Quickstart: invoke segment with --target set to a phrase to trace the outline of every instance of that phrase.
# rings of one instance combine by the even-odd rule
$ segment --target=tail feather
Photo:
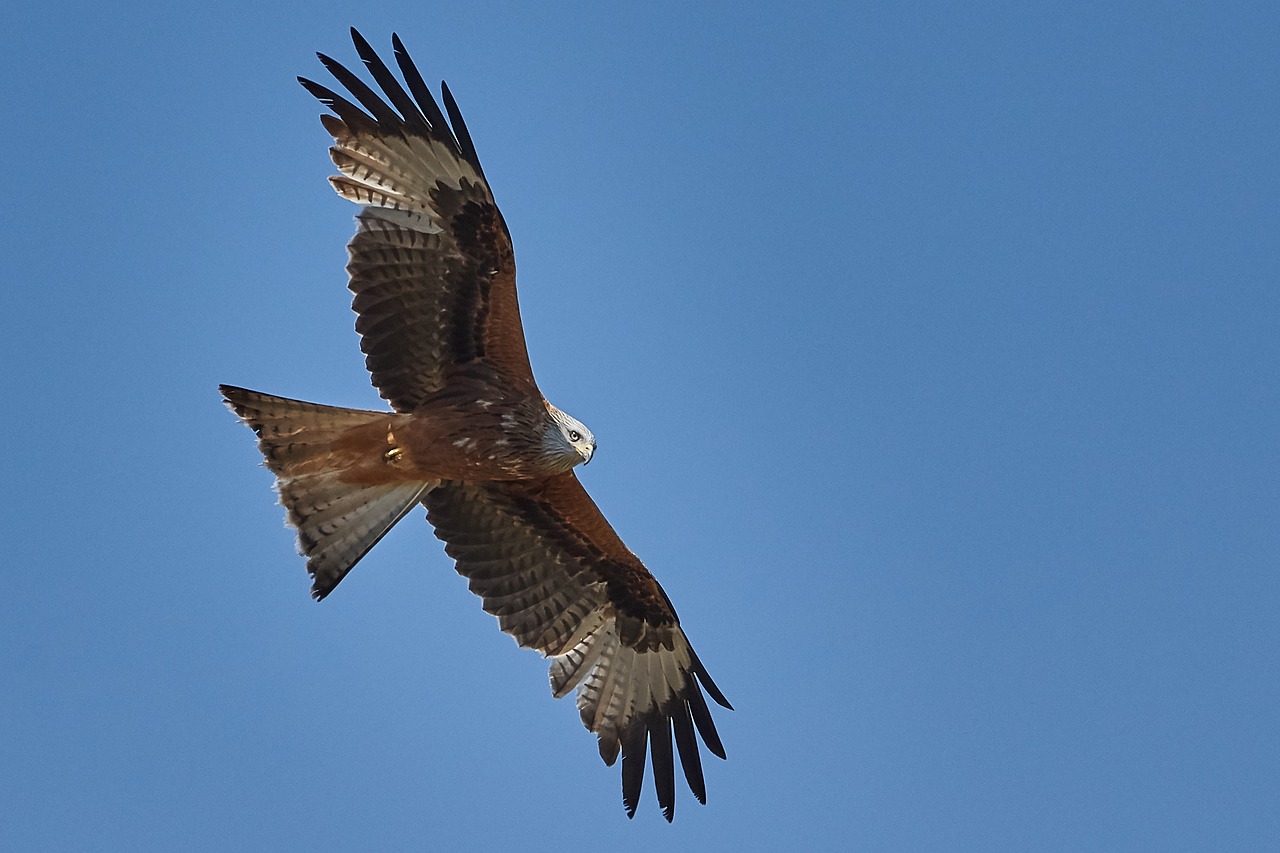
[[[326,472],[293,479],[277,479],[281,502],[287,507],[289,523],[297,529],[299,552],[307,557],[307,569],[313,579],[312,596],[318,599],[324,598],[356,564],[435,484],[431,483],[398,483],[363,487],[353,490],[351,485],[341,482],[336,472]]]
[[[436,483],[432,482],[367,482],[343,477],[358,467],[378,463],[382,448],[372,447],[363,453],[348,441],[338,447],[338,440],[351,435],[351,430],[402,416],[387,413],[334,407],[283,398],[226,385],[219,387],[228,405],[257,435],[266,466],[276,475],[276,487],[290,523],[297,531],[299,552],[307,558],[307,569],[313,579],[312,595],[318,599],[325,597],[360,560]]]

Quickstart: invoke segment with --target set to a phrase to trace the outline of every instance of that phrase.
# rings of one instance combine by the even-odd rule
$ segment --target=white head
[[[579,421],[548,403],[547,407],[556,428],[548,430],[544,440],[550,453],[556,456],[564,457],[569,467],[590,461],[596,448],[596,439],[588,428]]]

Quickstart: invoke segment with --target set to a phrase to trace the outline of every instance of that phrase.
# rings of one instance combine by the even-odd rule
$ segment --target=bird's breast
[[[401,464],[409,466],[422,478],[479,481],[542,478],[558,472],[548,465],[543,442],[548,418],[535,406],[477,396],[474,400],[463,402],[452,400],[438,407],[425,406],[414,412],[398,441],[403,450]]]

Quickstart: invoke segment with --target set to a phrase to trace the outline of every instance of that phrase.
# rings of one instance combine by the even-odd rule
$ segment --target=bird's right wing
[[[508,383],[536,394],[517,305],[514,256],[510,236],[482,170],[472,140],[447,86],[442,87],[448,122],[397,36],[393,36],[394,56],[406,83],[403,87],[365,39],[352,28],[354,45],[383,94],[379,95],[344,66],[321,53],[319,59],[358,104],[304,77],[299,82],[334,112],[321,120],[334,139],[330,154],[340,173],[329,180],[340,195],[362,206],[357,233],[350,242],[348,269],[362,348],[374,384],[397,411],[410,412],[426,397],[442,388],[451,369],[492,370]]]

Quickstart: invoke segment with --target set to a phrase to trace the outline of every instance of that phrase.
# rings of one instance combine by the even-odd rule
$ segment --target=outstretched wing
[[[345,67],[321,53],[318,58],[359,105],[304,77],[298,81],[334,112],[321,121],[336,140],[330,154],[340,173],[329,180],[341,196],[362,205],[357,233],[348,245],[350,284],[361,342],[373,383],[397,411],[408,412],[443,385],[451,368],[481,364],[515,385],[536,393],[518,310],[513,249],[507,227],[495,203],[468,132],[447,86],[441,85],[448,122],[398,38],[393,36],[395,58],[407,86],[406,90],[361,35],[352,28],[355,47],[382,92],[381,96]]]
[[[705,787],[695,729],[713,755],[726,756],[701,689],[726,708],[731,707],[710,678],[685,637],[670,601],[648,570],[622,542],[572,472],[536,483],[444,483],[424,498],[429,519],[473,591],[483,597],[483,606],[518,643],[551,658],[551,685],[557,698],[577,689],[577,704],[586,727],[597,734],[602,758],[612,766],[621,750],[623,801],[629,816],[634,814],[641,790],[648,748],[658,800],[668,822],[672,819],[675,793],[672,735],[689,787],[699,802],[705,802]]]

